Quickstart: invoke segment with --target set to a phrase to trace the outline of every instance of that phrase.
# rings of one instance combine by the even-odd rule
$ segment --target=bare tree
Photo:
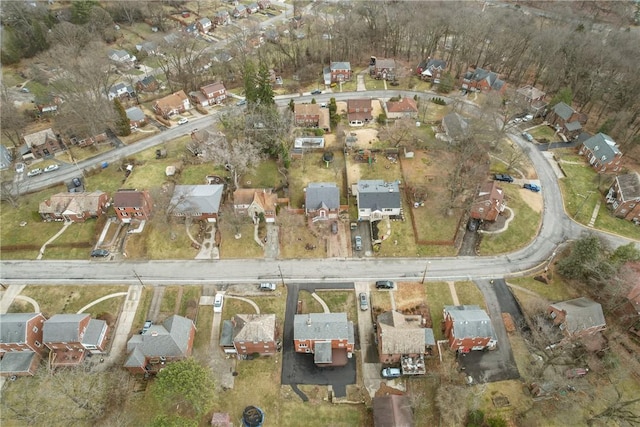
[[[620,422],[636,426],[640,425],[640,397],[626,400],[623,400],[622,392],[615,386],[616,397],[614,401],[609,403],[607,407],[601,412],[597,414],[587,421],[588,426],[597,425],[609,425],[613,422],[617,423]]]
[[[7,86],[3,84],[1,88],[0,97],[2,106],[0,108],[0,117],[2,134],[13,143],[16,148],[21,144],[21,136],[24,129],[28,122],[26,116],[17,109],[9,93]]]
[[[181,89],[187,92],[197,89],[204,80],[201,75],[202,67],[210,61],[206,56],[206,51],[204,46],[200,46],[197,39],[186,34],[179,37],[171,43],[165,43],[163,46],[163,55],[158,57],[160,68],[165,75],[170,91],[174,91]]]
[[[395,120],[391,125],[388,124],[380,129],[378,138],[382,141],[388,141],[395,147],[411,144],[415,138],[415,120],[408,118]]]

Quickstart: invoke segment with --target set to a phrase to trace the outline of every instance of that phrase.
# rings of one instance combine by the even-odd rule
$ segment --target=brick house
[[[7,313],[0,315],[0,376],[15,376],[34,375],[46,348],[43,344],[43,325],[46,319],[41,313]]]
[[[185,359],[191,356],[196,329],[194,323],[190,319],[177,315],[173,315],[165,320],[161,325],[152,325],[145,333],[133,335],[127,343],[127,351],[129,355],[123,367],[133,374],[156,374],[169,363]]]
[[[555,127],[556,131],[561,132],[568,138],[572,138],[580,134],[582,127],[587,121],[587,116],[577,112],[570,106],[563,102],[558,102],[544,118],[547,122]]]
[[[103,353],[106,347],[108,327],[107,323],[102,320],[92,319],[89,314],[83,313],[81,314],[56,314],[44,322],[43,331],[43,342],[50,351],[49,361],[52,367],[73,366],[80,364],[87,353],[98,354]]]
[[[578,154],[586,156],[591,166],[599,173],[606,173],[621,171],[621,165],[622,153],[619,149],[615,141],[609,136],[602,133],[598,133],[584,141]]]
[[[384,103],[384,107],[387,118],[391,119],[412,118],[417,118],[418,114],[418,109],[417,104],[415,100],[411,98],[404,97],[398,101],[388,101]]]
[[[331,62],[328,68],[328,74],[325,78],[325,84],[337,83],[341,82],[350,81],[352,76],[352,71],[351,67],[350,62]]]
[[[380,220],[384,217],[399,216],[402,212],[402,204],[398,181],[386,182],[382,180],[362,180],[357,182],[356,193],[358,212],[358,220],[362,220],[375,221]]]
[[[578,298],[549,305],[547,311],[554,324],[559,327],[565,337],[568,339],[595,334],[606,329],[606,324],[601,305],[593,300],[583,297]]]
[[[401,363],[404,374],[425,374],[425,369],[424,357],[432,354],[436,344],[432,328],[424,328],[422,315],[405,315],[397,311],[387,311],[377,317],[377,326],[376,330],[379,360],[383,364],[396,364]]]
[[[61,152],[66,150],[64,142],[61,136],[54,133],[53,129],[49,128],[44,130],[29,134],[23,135],[22,140],[26,145],[33,158],[38,159],[54,155],[56,153]]]
[[[222,331],[220,343],[225,353],[230,354],[248,355],[257,353],[263,356],[268,355],[274,355],[278,347],[276,340],[276,321],[275,314],[237,314],[230,320],[223,321]]]
[[[260,9],[263,10],[271,8],[271,4],[270,0],[258,0],[258,2],[257,2]]]
[[[151,76],[147,76],[140,80],[136,83],[136,88],[138,91],[151,92],[156,91],[158,88],[158,83],[154,76],[150,75]]]
[[[206,17],[204,17],[196,21],[196,26],[200,32],[205,33],[206,33],[213,29],[213,25],[211,20]]]
[[[319,366],[344,366],[352,356],[355,342],[353,322],[347,320],[347,313],[311,313],[307,314],[296,314],[294,318],[294,348],[297,353],[314,353],[314,363]]]
[[[446,61],[438,59],[433,58],[429,58],[425,61],[421,62],[418,66],[416,70],[417,75],[421,77],[421,79],[428,81],[432,81],[434,84],[438,84],[442,76],[446,69]]]
[[[228,11],[224,10],[223,11],[219,11],[215,13],[213,23],[217,26],[222,26],[227,25],[231,23],[231,17]]]
[[[248,14],[252,14],[257,13],[260,9],[259,5],[258,4],[254,2],[255,3],[250,3],[250,4],[246,6],[247,12]]]
[[[266,223],[274,223],[276,218],[277,194],[273,193],[271,189],[262,189],[250,188],[248,189],[237,189],[233,194],[233,204],[235,212],[241,215],[248,215],[254,222],[258,220],[260,214],[264,215]]]
[[[621,175],[616,177],[606,196],[606,201],[615,216],[621,218],[640,224],[640,174],[636,173]]]
[[[466,353],[472,350],[494,349],[497,344],[497,338],[493,326],[489,317],[486,312],[476,305],[461,305],[459,306],[445,306],[443,312],[443,325],[444,333],[448,341],[450,349],[463,353]]]
[[[150,194],[146,189],[141,191],[130,189],[119,189],[113,196],[113,207],[117,217],[123,223],[129,223],[133,220],[147,220],[151,218],[153,203]]]
[[[86,147],[94,145],[94,144],[106,141],[108,137],[106,133],[107,132],[103,132],[98,134],[85,136],[71,135],[69,138],[69,142],[73,144],[73,145],[77,145],[81,147]]]
[[[183,90],[177,92],[155,101],[152,110],[166,119],[174,115],[182,113],[190,109],[191,107],[189,99]]]
[[[237,19],[241,18],[245,18],[248,14],[247,9],[244,5],[240,4],[236,4],[234,8],[231,13],[233,17]]]
[[[547,104],[544,100],[546,93],[538,89],[531,85],[527,85],[516,90],[516,97],[527,105],[529,111],[535,116],[540,115],[544,110]]]
[[[372,104],[371,99],[348,99],[347,102],[347,120],[351,126],[357,125],[361,125],[369,122],[373,119],[372,112]]]
[[[107,212],[109,197],[107,193],[100,191],[96,191],[88,193],[58,193],[53,195],[48,199],[40,203],[39,208],[39,213],[44,221],[60,221],[83,222],[88,219],[98,217]]]
[[[211,84],[207,85],[200,88],[200,92],[205,96],[206,102],[200,104],[203,106],[213,105],[216,104],[220,104],[227,98],[227,94],[225,86],[221,82]]]
[[[465,73],[462,79],[462,89],[470,91],[477,91],[482,92],[495,91],[502,93],[506,88],[506,83],[499,78],[497,73],[487,70],[478,67]]]
[[[130,126],[133,128],[141,127],[147,124],[147,118],[144,112],[138,106],[134,106],[125,110],[126,115],[130,122]]]
[[[320,106],[317,104],[295,104],[294,109],[294,118],[296,126],[307,127],[318,127],[320,120]]]
[[[470,217],[474,219],[485,221],[495,221],[500,214],[504,211],[505,207],[503,190],[498,186],[496,181],[493,181],[482,184],[476,197],[473,202],[470,212]]]
[[[337,218],[340,210],[340,191],[336,183],[309,183],[305,191],[305,214],[314,221],[317,219],[333,219]]]
[[[372,56],[369,68],[370,77],[371,76],[377,79],[388,80],[393,80],[395,77],[396,68],[396,64],[394,59],[385,59],[383,58],[379,59]]]
[[[209,222],[216,222],[219,212],[221,202],[223,197],[224,185],[215,184],[217,185],[177,185],[175,186],[173,195],[169,204],[168,213],[175,217],[189,217],[194,220],[206,220]]]

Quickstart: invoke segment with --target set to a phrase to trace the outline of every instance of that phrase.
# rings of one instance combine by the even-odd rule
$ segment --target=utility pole
[[[421,284],[424,284],[425,282],[426,277],[428,269],[429,266],[431,262],[430,261],[426,261],[428,262],[426,263],[423,275],[421,282]]]
[[[278,268],[281,280],[283,286],[285,286],[285,283],[282,271],[280,265],[278,265]]]

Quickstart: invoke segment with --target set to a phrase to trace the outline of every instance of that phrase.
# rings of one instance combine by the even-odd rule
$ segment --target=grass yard
[[[383,80],[378,80],[371,77],[370,77],[368,73],[364,75],[364,80],[365,86],[367,90],[384,90],[385,88],[385,81]],[[393,88],[393,86],[388,86],[388,88]]]
[[[346,312],[349,320],[357,322],[356,296],[354,292],[350,291],[343,291],[323,290],[316,293],[326,303],[331,313],[339,313]]]
[[[224,259],[254,258],[262,258],[264,254],[263,248],[257,244],[254,238],[254,225],[248,222],[244,223],[240,226],[240,233],[242,237],[238,239],[235,238],[235,228],[223,219],[218,223],[222,236],[220,246],[220,257]]]
[[[251,188],[274,188],[279,186],[282,178],[278,171],[277,165],[274,160],[264,160],[255,169],[241,178],[240,183],[240,187]]]
[[[224,298],[223,313],[223,319],[227,320],[232,319],[235,315],[240,314],[257,314],[254,307],[250,304],[244,301],[234,298],[226,297]]]
[[[534,138],[534,139],[539,140],[546,139],[550,142],[552,142],[560,140],[560,137],[556,135],[555,130],[550,126],[544,125],[540,125],[528,131]]]
[[[508,279],[508,284],[512,284],[527,289],[536,293],[550,302],[556,302],[571,299],[580,296],[577,292],[563,282],[558,274],[553,274],[549,284],[545,284],[536,280],[532,277],[512,278]]]
[[[397,289],[394,295],[396,305],[396,309],[400,310],[413,308],[426,302],[426,298],[425,285],[415,282],[408,282],[404,283],[396,283]]]
[[[104,296],[119,292],[127,292],[128,288],[123,286],[27,286],[21,294],[32,298],[38,302],[41,310],[47,318],[55,314],[71,313],[75,313],[86,305]],[[102,313],[109,313],[117,316],[125,297],[117,297],[108,299],[90,308],[87,312],[95,316]]]
[[[302,302],[301,314],[314,313],[324,313],[323,309],[319,302],[312,297],[311,293],[302,289],[298,294],[298,301]]]
[[[128,259],[193,259],[197,255],[198,251],[191,246],[191,242],[186,233],[186,225],[176,220],[167,220],[165,215],[159,214],[154,216],[151,220],[147,222],[143,233],[130,235],[127,240],[126,249],[126,255]]]
[[[479,255],[491,255],[510,252],[527,244],[535,238],[541,219],[541,214],[532,209],[521,197],[520,193],[527,190],[510,185],[501,186],[505,192],[508,206],[513,210],[515,217],[510,223],[508,229],[502,233],[494,234],[482,234],[479,249]]]
[[[284,325],[286,301],[287,296],[286,293],[286,287],[278,286],[278,291],[274,292],[278,295],[268,295],[250,298],[260,307],[261,314],[275,314],[276,316],[277,324],[282,328]]]
[[[577,221],[586,225],[589,221],[596,204],[600,197],[598,185],[601,178],[596,172],[585,164],[577,164],[561,163],[561,166],[567,177],[559,181],[567,214]]]
[[[414,416],[414,420],[420,420],[420,425],[429,426],[433,426],[440,425],[440,418],[436,403],[437,391],[440,385],[440,376],[431,372],[426,375],[407,379],[407,390],[413,403],[412,407]]]
[[[132,327],[132,332],[135,332],[141,330],[147,318],[151,304],[152,299],[154,291],[152,287],[143,286],[141,294],[139,297],[139,302],[134,321]]]
[[[184,317],[192,318],[195,309],[197,309],[200,296],[202,292],[202,286],[184,286],[183,291],[182,298],[180,304],[180,308],[177,314],[178,314]]]
[[[445,305],[453,305],[453,299],[452,299],[448,284],[445,282],[429,282],[426,287],[427,301],[431,314],[433,325],[433,329],[436,340],[445,339],[440,327],[443,320],[443,309]]]
[[[354,163],[358,170],[359,180],[382,180],[388,182],[400,180],[402,176],[399,162],[391,163],[385,158],[383,154],[379,153],[376,156],[376,161],[371,164],[364,162]]]
[[[158,317],[158,321],[162,321],[167,318],[175,314],[177,310],[176,309],[179,305],[180,301],[178,300],[179,294],[179,286],[169,286],[164,288],[165,289],[163,294]]]
[[[280,257],[285,259],[290,258],[322,258],[326,256],[325,243],[321,236],[314,235],[307,225],[305,216],[284,211],[280,211],[278,218],[278,224],[280,228]],[[316,247],[310,250],[306,249],[306,245],[311,245]]]
[[[207,363],[210,357],[210,350],[211,336],[213,317],[213,308],[210,306],[200,306],[198,312],[198,317],[196,323],[197,332],[195,335],[193,347],[193,353],[194,357],[203,363]]]
[[[461,305],[478,305],[482,308],[486,310],[486,303],[483,295],[474,282],[468,281],[462,282],[456,282],[455,285],[456,292],[459,301]]]
[[[386,291],[370,291],[370,305],[373,310],[377,310],[380,313],[388,311],[392,309],[390,292]]]
[[[335,182],[340,189],[344,189],[344,176],[343,172],[345,165],[344,154],[340,151],[333,151],[334,159],[328,168],[322,158],[323,152],[313,152],[307,153],[300,159],[294,159],[289,170],[289,193],[290,203],[293,208],[302,208],[305,200],[305,194],[304,190],[310,182]],[[346,195],[341,196],[346,198]]]

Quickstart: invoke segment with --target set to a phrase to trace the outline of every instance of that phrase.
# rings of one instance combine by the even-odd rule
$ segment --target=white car
[[[27,176],[30,177],[36,176],[42,174],[42,170],[39,168],[37,168],[32,170],[27,173]]]
[[[179,124],[177,125],[182,125],[188,123],[188,119],[186,118],[180,118],[177,123]]]
[[[16,173],[23,173],[25,169],[25,164],[23,163],[16,163],[15,168]]]
[[[44,168],[44,173],[54,171],[59,169],[59,165],[57,164],[53,164]]]
[[[222,312],[223,304],[223,294],[217,293],[215,296],[213,308],[214,313],[220,313]]]

